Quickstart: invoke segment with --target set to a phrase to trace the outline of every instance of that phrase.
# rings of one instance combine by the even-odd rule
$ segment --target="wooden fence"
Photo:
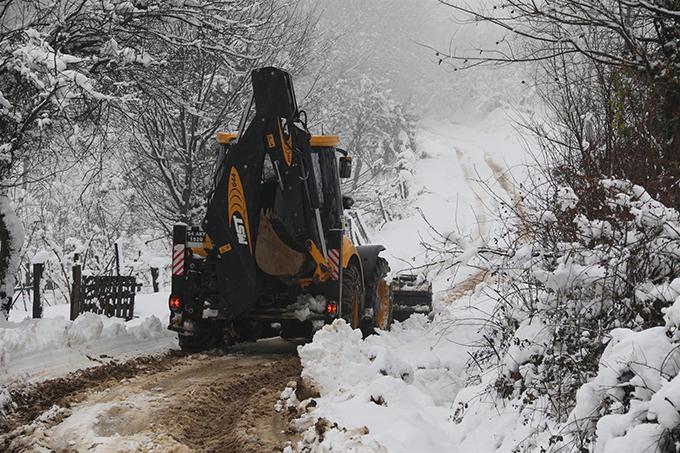
[[[133,319],[135,295],[137,286],[135,277],[129,276],[83,276],[81,280],[80,291],[78,303],[78,313],[93,312],[99,314],[103,314],[110,317],[117,317],[129,320]]]
[[[76,255],[75,259],[76,263],[72,268],[72,284],[70,298],[70,319],[74,320],[82,312],[92,312],[112,317],[119,317],[128,320],[133,319],[135,294],[142,287],[137,282],[134,276],[83,276],[81,266]],[[33,318],[41,318],[43,309],[41,297],[41,281],[44,271],[44,263],[34,263],[31,285],[33,292],[33,304],[32,311]],[[153,289],[154,293],[159,292],[159,269],[152,267],[151,272]]]

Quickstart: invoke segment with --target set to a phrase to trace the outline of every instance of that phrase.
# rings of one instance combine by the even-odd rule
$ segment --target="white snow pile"
[[[427,451],[456,451],[460,437],[453,429],[451,408],[457,392],[464,384],[465,364],[468,359],[466,352],[469,345],[479,340],[484,323],[479,318],[480,313],[488,310],[494,302],[481,287],[470,299],[470,305],[460,301],[458,307],[444,307],[431,323],[424,315],[415,315],[402,323],[395,323],[390,332],[380,332],[363,340],[359,330],[354,330],[340,319],[316,332],[313,342],[298,348],[303,367],[302,378],[306,385],[319,393],[319,397],[289,404],[291,392],[288,388],[282,393],[278,408],[297,406],[298,417],[291,422],[290,429],[302,433],[303,440],[290,447],[291,451],[364,451],[372,452]]]
[[[280,396],[275,405],[274,408],[276,412],[280,412],[284,410],[292,411],[296,409],[300,402],[297,398],[296,391],[297,386],[297,382],[292,381],[287,384],[285,389],[281,392]]]
[[[157,317],[153,315],[145,319],[138,325],[127,325],[123,319],[110,318],[92,313],[82,313],[73,322],[62,318],[44,319],[26,319],[18,323],[6,322],[0,322],[0,372],[5,367],[12,356],[54,348],[63,347],[73,347],[93,342],[97,340],[123,335],[130,335],[140,340],[158,337],[165,334],[165,327]]]

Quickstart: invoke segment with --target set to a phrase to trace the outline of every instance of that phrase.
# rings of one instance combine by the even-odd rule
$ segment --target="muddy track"
[[[450,304],[455,302],[476,289],[478,285],[490,281],[491,271],[484,269],[480,269],[479,271],[457,284],[442,298],[442,303],[446,304]]]
[[[520,243],[525,243],[531,240],[531,231],[524,221],[527,219],[527,212],[521,195],[517,191],[514,185],[510,179],[508,170],[505,170],[488,155],[485,155],[485,161],[487,166],[491,169],[495,179],[498,183],[508,195],[512,201],[512,208],[514,211],[518,222],[517,229],[517,238]]]
[[[35,386],[13,390],[15,399],[21,409],[7,418],[0,434],[0,451],[136,451],[194,451],[257,452],[280,451],[286,440],[283,419],[272,410],[278,396],[287,383],[299,377],[300,367],[294,345],[279,340],[244,346],[226,354],[219,352],[189,355],[173,353],[153,358],[148,357],[76,372],[65,378],[47,381]]]
[[[95,367],[73,372],[62,378],[54,379],[27,386],[16,386],[10,387],[11,400],[15,403],[17,409],[4,417],[0,415],[0,433],[6,433],[19,426],[30,422],[53,405],[64,407],[69,407],[81,400],[87,391],[95,391],[115,384],[119,380],[156,372],[168,369],[175,361],[179,360],[182,354],[174,351],[158,356],[145,356],[122,362],[114,361]],[[5,446],[0,442],[0,449]]]

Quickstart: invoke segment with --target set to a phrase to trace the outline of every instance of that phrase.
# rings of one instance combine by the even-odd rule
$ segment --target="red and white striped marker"
[[[184,272],[184,258],[185,244],[175,244],[173,248],[173,258],[172,275],[181,276]]]
[[[333,280],[338,280],[339,276],[339,266],[340,256],[339,249],[329,249],[328,252],[329,262],[331,266],[331,272]]]

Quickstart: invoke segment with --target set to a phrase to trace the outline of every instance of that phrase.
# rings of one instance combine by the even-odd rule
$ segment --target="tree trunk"
[[[15,283],[15,278],[19,265],[19,255],[20,249],[23,243],[24,235],[22,225],[12,209],[10,201],[6,194],[0,194],[0,319],[7,320],[12,305]]]
[[[358,186],[362,167],[363,159],[359,158],[355,159],[355,160],[357,164],[355,169],[353,170],[354,174],[353,175],[353,179],[352,190],[356,190]]]

